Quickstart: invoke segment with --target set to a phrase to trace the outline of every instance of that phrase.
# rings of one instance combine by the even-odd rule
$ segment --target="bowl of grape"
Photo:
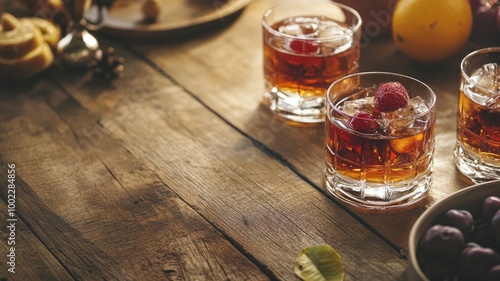
[[[408,280],[431,281],[467,281],[471,280],[478,281],[500,281],[500,181],[492,181],[471,186],[460,190],[433,205],[423,213],[415,223],[410,233],[407,274]]]

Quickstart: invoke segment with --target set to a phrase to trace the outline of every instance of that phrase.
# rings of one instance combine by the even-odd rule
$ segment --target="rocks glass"
[[[329,87],[326,97],[327,104],[325,153],[326,167],[324,180],[327,188],[337,199],[352,205],[375,209],[382,209],[409,205],[423,198],[429,190],[433,168],[434,140],[436,97],[431,88],[416,79],[398,74],[379,72],[368,72],[350,75],[336,81]],[[399,82],[407,91],[407,104],[403,107],[389,111],[381,106],[374,97],[381,85],[389,82]]]
[[[289,1],[273,7],[266,11],[262,20],[264,43],[264,67],[265,89],[264,103],[276,114],[290,120],[306,123],[324,122],[325,106],[325,94],[329,85],[338,78],[357,72],[359,67],[361,19],[358,13],[350,7],[330,1],[317,1]]]
[[[500,47],[477,50],[469,54],[461,61],[461,79],[457,120],[457,143],[454,151],[455,163],[460,172],[476,182],[494,179],[500,179]]]

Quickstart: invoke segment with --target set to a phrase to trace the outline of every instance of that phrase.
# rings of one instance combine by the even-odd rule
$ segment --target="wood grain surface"
[[[287,163],[295,172],[311,181],[317,189],[323,189],[322,174],[324,168],[323,151],[324,125],[291,126],[275,118],[263,108],[260,98],[263,92],[261,33],[259,22],[262,13],[271,5],[273,1],[256,1],[251,8],[260,12],[248,12],[242,15],[242,19],[231,28],[209,36],[216,39],[203,44],[196,40],[178,44],[166,43],[162,45],[137,44],[133,45],[139,54],[147,56],[150,60],[204,103],[250,137],[271,150]],[[375,40],[367,41],[361,51],[361,71],[385,71],[401,73],[420,79],[431,87],[438,97],[434,183],[429,197],[420,204],[409,209],[401,210],[385,211],[383,216],[371,211],[352,210],[354,214],[373,227],[375,231],[388,238],[391,244],[403,250],[407,250],[407,238],[411,227],[419,215],[431,204],[456,190],[471,185],[471,181],[461,176],[454,166],[452,150],[455,144],[456,108],[458,101],[459,61],[467,52],[478,47],[472,43],[449,61],[439,65],[426,66],[416,65],[398,52],[389,37],[385,40]],[[394,232],[394,228],[399,228],[403,234]],[[237,34],[245,34],[244,38],[239,37],[235,40]],[[178,65],[186,66],[179,69]]]
[[[454,144],[459,62],[463,55],[479,46],[472,43],[446,63],[430,66],[416,65],[401,55],[389,38],[370,41],[361,51],[361,70],[398,72],[420,79],[431,86],[438,96],[435,163],[431,192],[425,200],[409,208],[375,212],[346,206],[334,200],[322,185],[324,124],[306,126],[288,123],[272,115],[263,105],[262,45],[260,19],[264,10],[277,1],[253,0],[235,21],[222,28],[206,34],[155,43],[99,37],[102,47],[113,46],[116,54],[125,57],[125,72],[123,77],[109,82],[96,79],[89,72],[73,71],[57,63],[48,71],[26,82],[0,82],[0,207],[2,214],[0,221],[0,280],[298,280],[293,271],[294,260],[302,248],[325,242],[340,252],[346,273],[346,280],[404,280],[408,234],[417,217],[433,203],[455,191],[472,184],[454,168],[452,153]],[[7,166],[10,162],[16,164],[16,274],[8,273],[7,256],[9,251],[7,224]]]

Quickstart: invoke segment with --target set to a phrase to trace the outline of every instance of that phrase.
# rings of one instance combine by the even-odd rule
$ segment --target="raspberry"
[[[313,54],[317,53],[319,49],[319,45],[315,42],[308,41],[304,40],[294,40],[290,42],[290,47],[295,53],[302,54]]]
[[[375,95],[375,104],[378,109],[382,112],[388,112],[403,108],[407,106],[409,98],[407,91],[401,83],[397,82],[388,82],[380,85]]]
[[[376,123],[372,114],[365,112],[361,112],[357,113],[352,117],[348,120],[348,127],[349,127],[354,130],[363,133],[371,133],[375,131],[376,131],[377,127],[377,123]]]

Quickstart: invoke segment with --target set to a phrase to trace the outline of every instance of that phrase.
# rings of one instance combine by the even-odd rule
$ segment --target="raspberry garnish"
[[[348,126],[352,129],[359,132],[364,133],[371,133],[377,130],[377,123],[375,122],[374,117],[372,114],[365,112],[360,112],[358,113],[357,113],[352,117],[348,120]]]
[[[407,91],[401,83],[397,82],[389,82],[381,85],[379,87],[375,94],[375,103],[377,108],[382,112],[388,112],[403,108],[407,106],[409,98]]]
[[[290,47],[295,53],[302,54],[314,54],[318,52],[319,47],[318,43],[304,40],[292,40],[290,43]]]

